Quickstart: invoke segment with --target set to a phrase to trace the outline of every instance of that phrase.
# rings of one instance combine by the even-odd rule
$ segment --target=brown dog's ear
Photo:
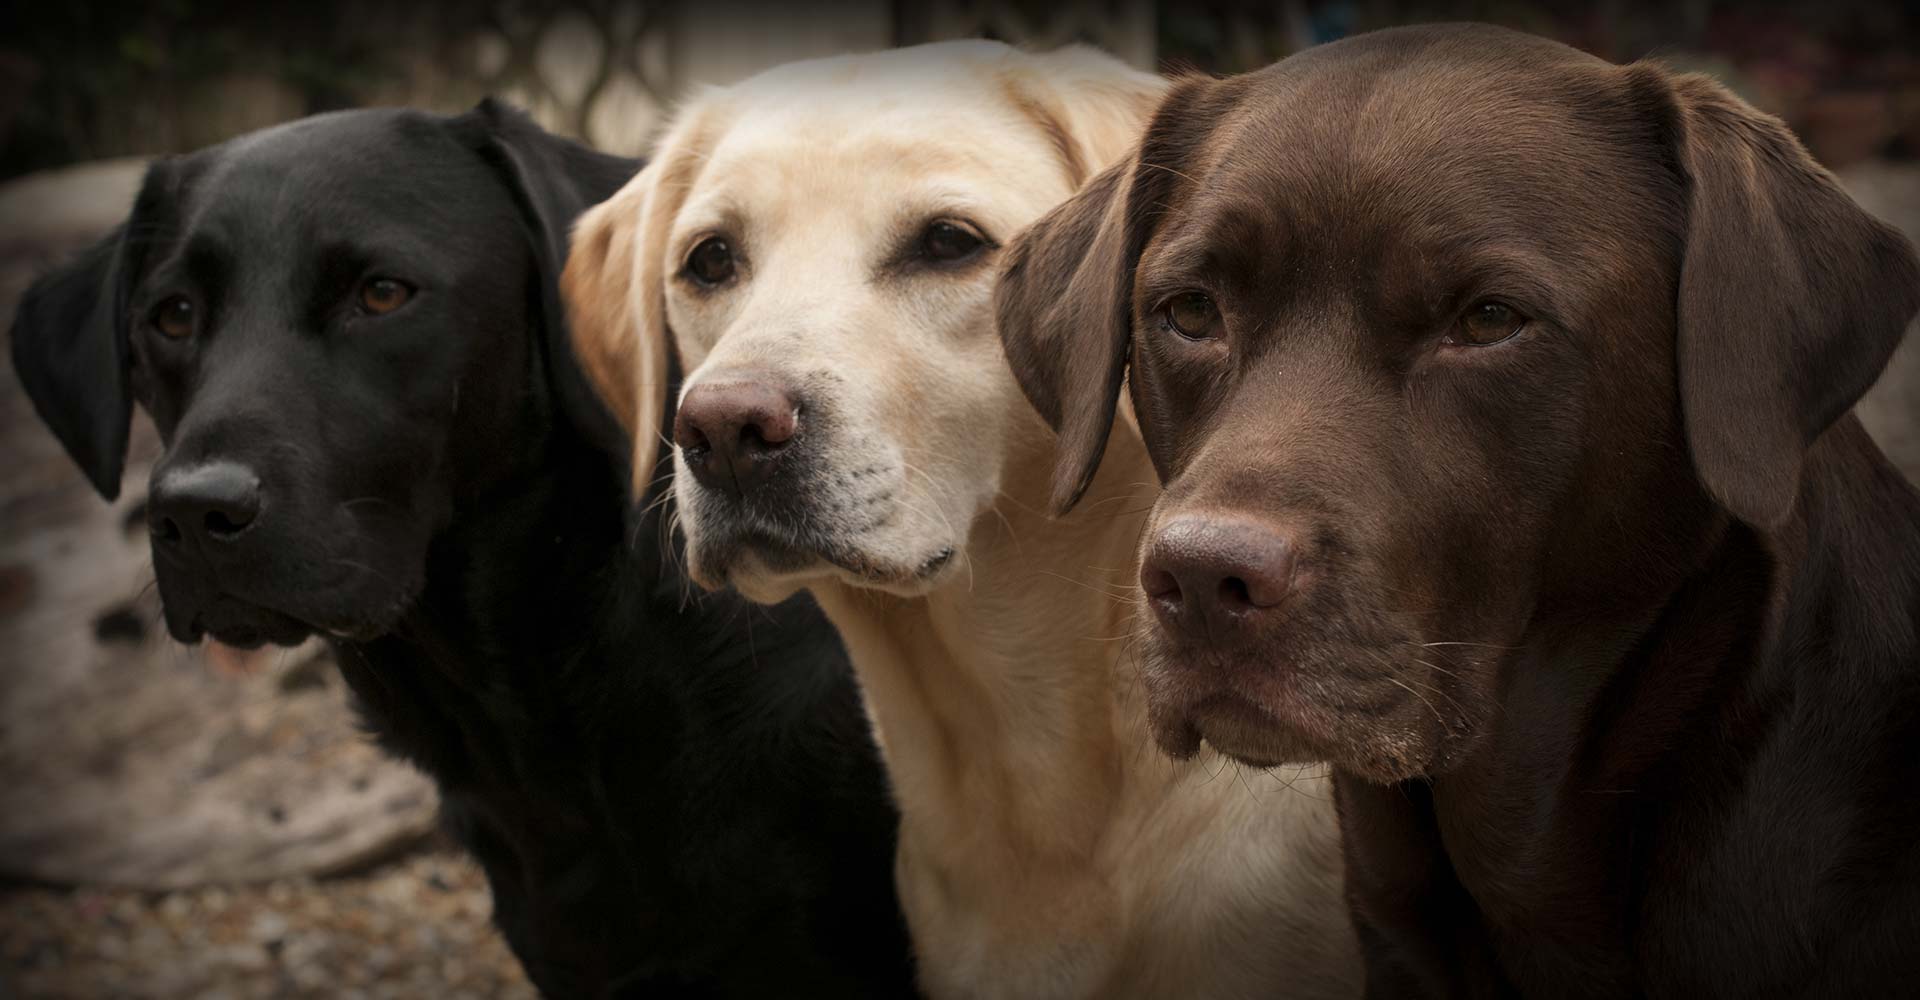
[[[591,385],[625,428],[633,443],[632,475],[635,500],[648,496],[661,450],[673,374],[664,300],[666,240],[701,158],[695,147],[700,130],[692,119],[670,130],[652,161],[615,195],[581,216],[573,231],[572,246],[561,279],[562,296],[568,307],[574,352]]]
[[[1074,196],[1018,236],[1007,253],[1007,265],[995,291],[996,322],[1008,361],[1028,399],[1059,435],[1050,502],[1055,513],[1065,513],[1076,504],[1097,471],[1114,418],[1131,339],[1133,263],[1138,254],[1128,254],[1127,192],[1136,164],[1131,157],[1101,172]]]
[[[1166,79],[1135,70],[1110,55],[1084,46],[1070,46],[1038,56],[1018,55],[1002,79],[1013,102],[1056,147],[1066,179],[1075,186],[1118,160],[1014,243],[996,297],[999,326],[1010,364],[1030,401],[1060,435],[1050,503],[1057,514],[1073,508],[1098,468],[1115,414],[1130,329],[1131,261],[1125,251],[1125,206],[1140,135],[1168,87]]]
[[[1187,183],[1186,163],[1224,113],[1238,102],[1239,89],[1234,82],[1192,77],[1172,85],[1129,155],[1092,178],[1078,193],[1023,232],[1009,247],[1006,267],[995,293],[997,325],[1009,363],[1029,400],[1059,435],[1051,500],[1055,513],[1068,512],[1085,492],[1099,466],[1115,415],[1131,345],[1134,273],[1157,217],[1174,201],[1176,182]]]
[[[1680,76],[1670,81],[1678,109],[1679,159],[1687,186],[1688,212],[1678,303],[1678,369],[1682,410],[1693,463],[1708,492],[1740,520],[1764,529],[1778,527],[1792,513],[1805,450],[1875,383],[1920,304],[1920,263],[1905,237],[1864,212],[1776,118],[1764,115],[1704,76]]]

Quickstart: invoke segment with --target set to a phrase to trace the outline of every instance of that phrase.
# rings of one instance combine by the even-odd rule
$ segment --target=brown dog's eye
[[[938,220],[929,225],[921,240],[921,253],[927,258],[938,263],[953,263],[970,259],[979,253],[986,243],[983,236],[963,224],[947,220]]]
[[[708,237],[695,246],[687,258],[685,270],[698,283],[708,286],[716,286],[730,279],[735,271],[735,259],[729,244],[723,237]]]
[[[1463,314],[1447,338],[1447,342],[1470,346],[1489,346],[1505,341],[1519,332],[1527,324],[1527,318],[1515,309],[1503,303],[1489,301],[1475,304]]]
[[[1197,292],[1185,292],[1170,298],[1162,307],[1162,314],[1165,325],[1180,336],[1192,340],[1204,340],[1213,338],[1220,318],[1216,306],[1207,295]]]
[[[184,296],[173,296],[160,303],[153,312],[151,321],[153,326],[166,337],[174,339],[183,339],[191,336],[195,330],[195,310],[191,300]]]
[[[360,304],[365,311],[374,315],[386,315],[406,304],[413,294],[413,289],[404,283],[391,278],[372,278],[362,284],[359,295]]]

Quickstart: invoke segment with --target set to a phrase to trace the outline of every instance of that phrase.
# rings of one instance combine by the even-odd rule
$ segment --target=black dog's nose
[[[259,477],[250,469],[234,462],[218,461],[162,471],[151,487],[148,504],[149,527],[157,540],[174,543],[192,537],[221,542],[232,541],[245,532],[258,517],[261,506]]]
[[[1247,624],[1262,613],[1282,605],[1297,587],[1294,543],[1282,532],[1255,522],[1224,518],[1183,515],[1171,519],[1156,532],[1141,568],[1141,584],[1158,618],[1165,627],[1202,636]]]
[[[674,424],[674,438],[697,482],[739,497],[754,491],[768,479],[778,458],[800,432],[800,409],[793,395],[770,377],[757,373],[705,380],[691,388],[679,405]]]

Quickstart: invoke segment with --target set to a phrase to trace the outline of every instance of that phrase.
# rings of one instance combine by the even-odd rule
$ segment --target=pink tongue
[[[203,654],[208,663],[223,674],[238,677],[254,674],[264,663],[269,650],[265,647],[253,650],[246,650],[227,645],[210,638],[204,641]]]

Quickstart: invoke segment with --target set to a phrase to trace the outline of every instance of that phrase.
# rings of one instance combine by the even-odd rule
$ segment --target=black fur
[[[499,925],[539,988],[553,996],[892,996],[912,993],[909,949],[891,882],[896,818],[843,649],[817,609],[803,599],[761,610],[728,595],[689,597],[662,507],[637,515],[628,501],[627,447],[571,359],[555,285],[572,218],[622,185],[638,166],[544,134],[519,114],[489,103],[452,119],[405,111],[350,112],[307,119],[154,165],[128,223],[68,268],[41,280],[24,299],[13,329],[14,363],[38,409],[103,495],[117,492],[133,400],[152,414],[168,447],[152,478],[155,498],[214,463],[258,479],[259,515],[237,532],[202,534],[176,504],[171,526],[156,516],[155,563],[170,631],[186,642],[208,635],[239,646],[328,634],[370,729],[437,781],[447,826],[487,869]],[[151,317],[174,295],[190,298],[198,323],[190,337],[165,337]],[[412,298],[385,315],[357,304],[369,280],[404,278]]]

